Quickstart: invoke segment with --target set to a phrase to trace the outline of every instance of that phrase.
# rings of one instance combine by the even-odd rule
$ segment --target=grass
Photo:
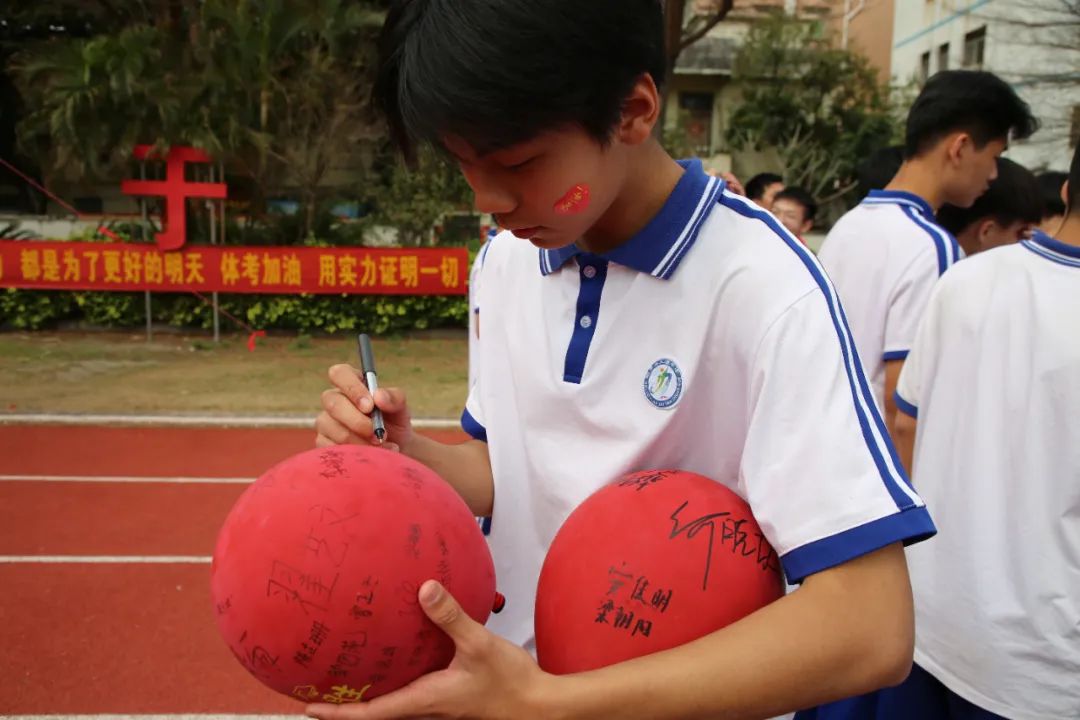
[[[246,337],[224,336],[218,345],[206,336],[158,334],[148,343],[143,334],[59,332],[17,333],[0,333],[0,412],[99,413],[149,414],[160,413],[240,415],[316,415],[321,392],[328,387],[327,368],[336,363],[358,364],[355,338],[345,335],[333,338],[306,336],[260,338],[254,353],[247,350]],[[446,334],[374,341],[381,386],[400,386],[407,390],[413,417],[459,418],[467,393],[467,337],[463,331],[460,336]]]

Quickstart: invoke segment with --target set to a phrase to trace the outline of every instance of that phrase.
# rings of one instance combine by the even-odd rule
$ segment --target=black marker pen
[[[381,410],[374,406],[374,396],[378,388],[374,358],[370,337],[366,334],[359,334],[358,339],[361,367],[366,385],[372,397],[373,407],[372,418],[375,437],[381,442],[385,439],[386,433],[384,422]]]

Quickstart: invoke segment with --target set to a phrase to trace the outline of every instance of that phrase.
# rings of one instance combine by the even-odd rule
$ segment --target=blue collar
[[[935,214],[932,208],[926,200],[916,194],[900,191],[872,190],[868,196],[863,200],[863,204],[896,204],[910,206],[920,211],[925,217],[933,219]]]
[[[678,161],[685,171],[663,207],[642,230],[621,245],[599,257],[661,279],[670,279],[686,253],[696,240],[703,222],[714,207],[725,186],[723,181],[709,176],[703,171],[701,160]],[[539,251],[540,270],[544,276],[549,275],[573,258],[584,253],[575,243],[559,249]]]
[[[1028,248],[1049,259],[1066,264],[1075,266],[1080,265],[1080,247],[1066,244],[1037,229],[1029,240],[1022,241]]]

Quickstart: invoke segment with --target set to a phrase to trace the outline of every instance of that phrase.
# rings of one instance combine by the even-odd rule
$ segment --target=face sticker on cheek
[[[590,190],[588,185],[582,184],[578,184],[573,187],[555,203],[554,210],[557,214],[564,215],[575,215],[585,211],[588,207],[590,203]]]

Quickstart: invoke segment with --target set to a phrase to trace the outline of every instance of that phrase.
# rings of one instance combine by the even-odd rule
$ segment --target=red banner
[[[0,287],[39,289],[128,291],[132,290],[286,294],[463,295],[467,293],[468,257],[466,248],[426,249],[400,249],[189,246],[180,251],[162,252],[155,245],[20,241],[0,241]]]

